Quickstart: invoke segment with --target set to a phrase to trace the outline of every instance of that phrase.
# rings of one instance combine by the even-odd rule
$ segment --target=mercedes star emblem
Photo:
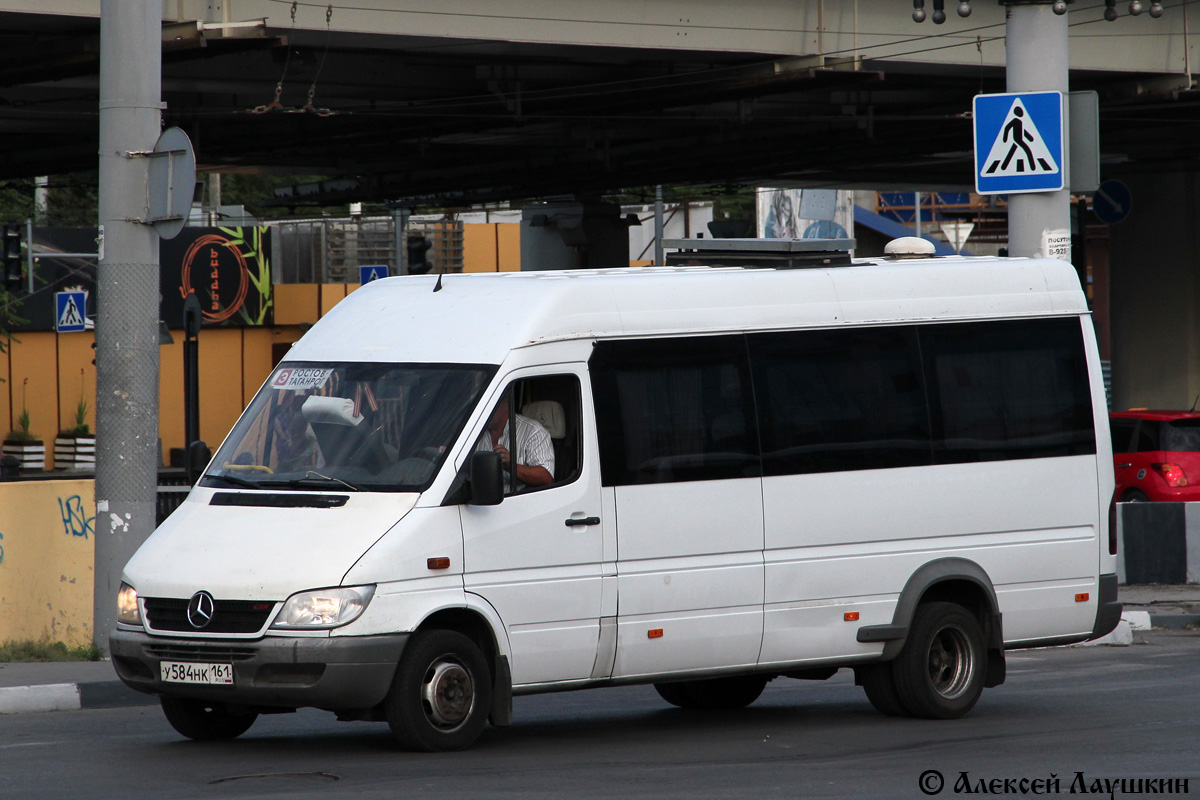
[[[187,611],[187,619],[194,628],[201,629],[207,626],[211,621],[215,611],[215,602],[213,596],[206,591],[201,591],[193,595],[188,604]]]

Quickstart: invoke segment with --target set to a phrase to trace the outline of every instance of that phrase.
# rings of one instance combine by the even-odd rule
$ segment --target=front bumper
[[[109,636],[109,651],[118,676],[129,687],[147,693],[242,705],[282,708],[314,707],[332,710],[367,709],[384,701],[409,634],[355,637],[268,637],[254,641],[228,639],[222,640],[151,636],[139,631],[116,629]],[[233,663],[234,685],[216,686],[162,682],[159,664],[164,661]]]

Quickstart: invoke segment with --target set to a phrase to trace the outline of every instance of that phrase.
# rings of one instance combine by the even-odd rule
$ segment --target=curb
[[[1179,630],[1196,627],[1200,627],[1200,614],[1150,614],[1150,620],[1152,627],[1174,630]]]
[[[0,715],[20,713],[127,707],[158,704],[157,697],[132,690],[119,681],[100,681],[96,682],[49,684],[0,688]]]

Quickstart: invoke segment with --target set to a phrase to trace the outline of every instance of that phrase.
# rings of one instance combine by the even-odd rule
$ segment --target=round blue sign
[[[1092,198],[1091,204],[1093,212],[1100,221],[1110,224],[1119,223],[1127,217],[1130,211],[1132,203],[1132,197],[1130,189],[1122,182],[1118,180],[1110,180],[1102,183],[1096,190]]]

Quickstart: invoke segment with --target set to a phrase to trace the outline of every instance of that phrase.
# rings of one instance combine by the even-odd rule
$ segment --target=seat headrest
[[[525,405],[522,409],[522,415],[535,420],[545,427],[553,439],[563,439],[566,434],[566,420],[562,404],[556,401],[533,401]]]

